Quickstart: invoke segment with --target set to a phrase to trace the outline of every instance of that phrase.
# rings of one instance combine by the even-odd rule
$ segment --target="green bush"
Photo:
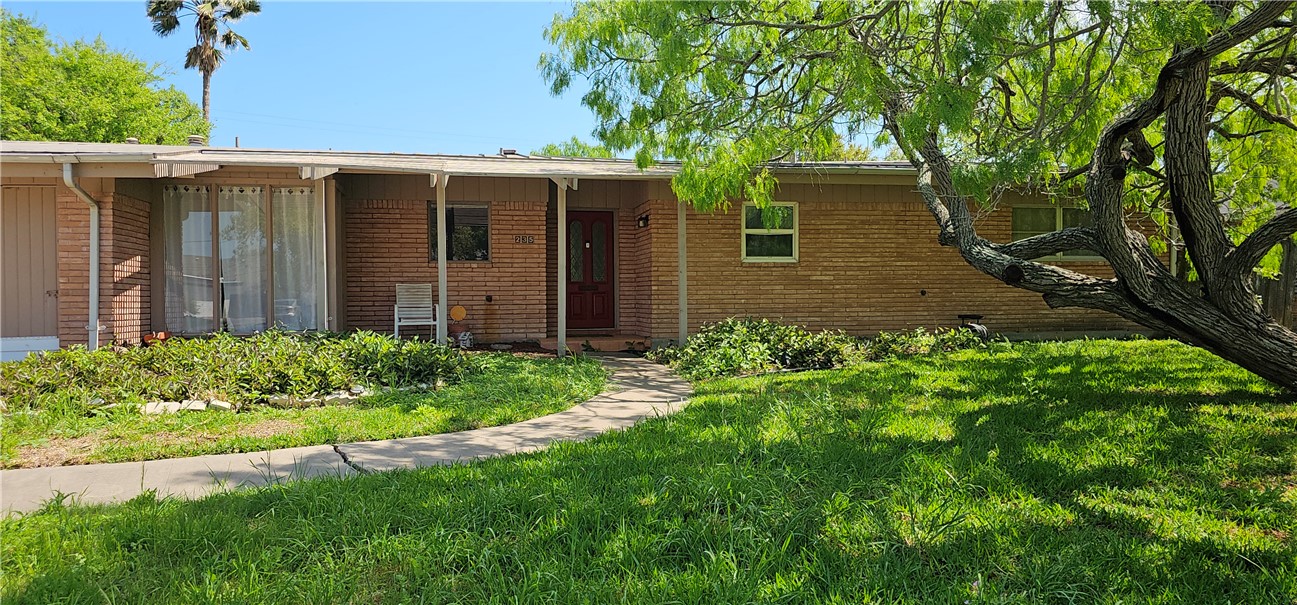
[[[910,332],[882,332],[869,342],[865,351],[866,358],[873,361],[982,347],[984,343],[980,336],[974,332],[965,328],[941,329],[929,332],[923,328],[918,328]]]
[[[699,332],[689,337],[682,348],[656,348],[648,354],[651,359],[670,365],[688,379],[699,379],[731,375],[741,375],[781,369],[824,369],[844,365],[860,352],[859,340],[841,331],[811,332],[802,327],[782,324],[769,320],[748,317],[728,319],[703,326]]]
[[[670,365],[686,378],[693,380],[725,376],[736,376],[776,370],[828,369],[861,362],[953,351],[984,346],[977,333],[962,328],[927,331],[923,327],[910,332],[883,332],[870,341],[863,341],[838,330],[811,332],[802,327],[749,317],[728,319],[703,326],[699,332],[689,337],[683,347],[656,348],[646,354],[650,359]]]
[[[24,360],[0,364],[0,393],[10,410],[80,407],[88,410],[101,402],[119,403],[214,398],[240,403],[257,402],[277,393],[306,396],[350,388],[354,385],[390,387],[456,382],[471,368],[471,361],[459,351],[426,341],[400,339],[371,332],[302,334],[270,331],[244,338],[223,334],[191,339],[176,338],[153,346],[104,348],[94,351],[76,347],[29,356]]]

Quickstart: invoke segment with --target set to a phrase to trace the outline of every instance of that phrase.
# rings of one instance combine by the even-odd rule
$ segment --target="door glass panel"
[[[267,315],[266,309],[267,261],[266,218],[264,212],[264,195],[261,187],[225,186],[220,188],[218,198],[218,227],[221,273],[221,311],[223,315],[222,328],[234,334],[248,334],[266,329]]]
[[[591,232],[592,248],[592,266],[593,280],[596,282],[603,282],[607,281],[607,277],[606,272],[607,268],[606,231],[605,223],[601,221],[593,223]]]
[[[216,327],[215,307],[213,303],[213,274],[214,270],[212,236],[213,226],[208,187],[185,185],[181,186],[169,185],[164,188],[161,212],[163,226],[164,292],[165,328],[180,333],[203,333],[213,331]]]
[[[584,246],[583,227],[582,223],[578,220],[569,222],[568,245],[569,281],[576,282],[584,281],[584,257],[583,250]]]
[[[319,298],[319,288],[323,280],[323,208],[316,204],[311,187],[274,188],[272,203],[274,298],[274,323],[276,327],[291,330],[318,329],[317,305]]]

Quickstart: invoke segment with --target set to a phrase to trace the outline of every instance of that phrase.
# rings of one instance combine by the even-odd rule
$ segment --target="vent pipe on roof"
[[[192,146],[202,147],[206,145],[206,139],[201,135],[189,135],[187,138],[187,145]]]
[[[499,155],[504,156],[519,155],[516,149],[500,148],[499,151]]]
[[[140,142],[138,138],[136,137],[127,137],[124,142],[127,144],[139,144]]]

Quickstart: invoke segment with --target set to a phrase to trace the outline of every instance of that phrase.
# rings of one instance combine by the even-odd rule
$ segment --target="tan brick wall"
[[[59,336],[61,345],[86,344],[88,340],[87,325],[89,304],[89,206],[66,187],[59,184],[56,193],[58,210],[57,225],[59,268]],[[104,278],[105,272],[111,271],[111,260],[102,250],[107,228],[104,215],[112,200],[111,193],[105,193],[103,179],[82,179],[80,183],[100,204],[101,271],[100,310],[102,322],[104,292],[111,292],[110,280]],[[101,343],[106,341],[101,335]]]
[[[1086,310],[1049,310],[1037,294],[1010,288],[968,267],[954,250],[936,245],[934,223],[908,183],[880,185],[785,184],[779,198],[800,203],[800,262],[792,264],[744,263],[740,260],[740,213],[688,214],[690,328],[733,315],[756,315],[868,335],[877,331],[958,325],[959,313],[979,313],[993,330],[1009,333],[1127,330],[1134,326],[1113,316]],[[546,179],[452,178],[447,192],[450,202],[488,203],[491,208],[492,260],[449,263],[449,304],[465,305],[470,315],[464,324],[484,341],[530,340],[556,331],[556,286],[555,213]],[[436,265],[428,259],[427,211],[434,194],[427,177],[339,175],[337,182],[343,205],[344,327],[391,331],[395,283],[436,283]],[[673,339],[676,333],[676,202],[666,182],[589,181],[569,194],[569,209],[608,209],[616,213],[615,256],[619,332]],[[82,184],[100,200],[102,209],[101,319],[107,328],[101,340],[137,341],[150,327],[149,192],[107,179],[84,179]],[[89,209],[69,189],[58,187],[59,333],[64,344],[85,343]],[[282,170],[224,170],[214,176],[218,182],[293,184],[295,172]],[[1004,209],[979,218],[980,234],[997,241],[1009,240],[1010,213]],[[1103,263],[1070,263],[1066,266],[1100,275],[1108,274]],[[534,235],[535,244],[514,243],[514,235]],[[636,217],[650,215],[650,227],[637,228]]]
[[[107,316],[104,320],[108,330],[103,338],[116,342],[138,343],[144,334],[151,331],[150,226],[150,205],[148,201],[118,192],[114,194],[107,220],[108,236],[103,254],[111,266],[111,280],[107,273],[101,277],[103,293],[101,303]]]
[[[936,225],[909,185],[785,185],[778,199],[800,203],[799,263],[745,263],[740,260],[740,216],[737,205],[729,213],[701,214],[690,210],[687,226],[689,254],[689,319],[691,332],[703,323],[737,315],[776,318],[817,328],[839,328],[861,335],[882,331],[959,325],[958,314],[981,314],[992,331],[1011,333],[1129,330],[1137,327],[1111,314],[1081,309],[1050,310],[1037,294],[1009,287],[969,267],[955,250],[936,244]],[[651,295],[654,301],[651,326],[654,338],[674,338],[677,328],[677,282],[675,201],[653,201]],[[1011,212],[1004,208],[979,219],[979,232],[990,240],[1009,241]],[[1111,275],[1104,263],[1067,262],[1067,267],[1097,275]]]
[[[100,344],[118,343],[138,343],[145,332],[151,331],[150,282],[150,206],[145,195],[127,186],[125,191],[116,191],[118,184],[114,179],[80,179],[80,184],[100,205]],[[56,190],[59,269],[59,336],[62,346],[88,343],[89,267],[89,206],[65,186],[59,185]]]
[[[452,178],[447,189],[449,202],[487,203],[491,209],[491,260],[487,262],[451,261],[448,266],[449,305],[463,305],[469,313],[463,325],[483,342],[533,340],[544,337],[546,328],[545,181],[538,179],[496,179]],[[346,327],[392,332],[396,283],[431,283],[436,297],[437,268],[429,256],[428,203],[434,195],[426,177],[386,179],[365,177],[340,180],[345,193]],[[534,236],[535,243],[515,243],[515,236]],[[413,333],[430,334],[426,328],[402,328]],[[418,196],[413,199],[382,199],[390,195]]]

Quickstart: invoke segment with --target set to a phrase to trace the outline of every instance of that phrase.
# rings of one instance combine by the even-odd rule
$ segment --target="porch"
[[[343,222],[343,328],[389,331],[396,283],[432,283],[438,300],[448,301],[439,310],[443,318],[449,306],[464,306],[468,316],[462,321],[440,326],[473,332],[476,342],[537,342],[546,349],[558,350],[561,339],[569,350],[579,351],[587,340],[598,350],[624,350],[628,344],[643,348],[653,338],[677,338],[676,312],[669,310],[671,325],[664,325],[660,307],[663,301],[677,306],[677,205],[664,181],[638,180],[449,176],[439,188],[436,180],[407,175],[337,175]],[[421,334],[436,338],[438,333],[426,328]],[[663,286],[670,288],[670,296],[662,297]]]
[[[57,286],[41,289],[47,311],[29,322],[60,345],[139,342],[152,332],[198,335],[218,331],[247,334],[267,329],[392,331],[396,283],[432,283],[438,305],[438,326],[426,336],[446,341],[451,306],[464,306],[469,314],[458,327],[474,332],[479,342],[545,341],[560,349],[576,349],[568,331],[585,330],[580,336],[627,340],[677,337],[684,327],[682,269],[683,235],[676,232],[678,208],[668,184],[671,168],[638,169],[628,162],[516,156],[409,156],[324,152],[305,153],[203,148],[142,148],[138,146],[79,144],[77,160],[58,155],[66,145],[25,143],[21,151],[6,148],[6,184],[50,192],[48,232],[58,231]]]

